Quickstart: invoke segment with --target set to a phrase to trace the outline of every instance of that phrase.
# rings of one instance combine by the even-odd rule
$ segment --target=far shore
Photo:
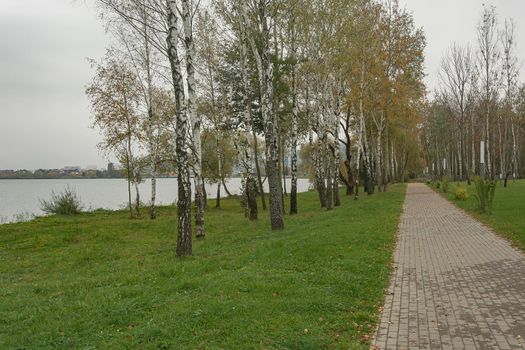
[[[126,177],[113,177],[109,178],[99,177],[60,177],[58,178],[0,178],[0,182],[2,180],[126,180]],[[162,177],[157,177],[157,179],[177,179],[177,176],[160,176]],[[241,178],[241,176],[237,174],[238,175],[227,178],[226,177],[226,181],[228,179]],[[308,179],[308,176],[298,176],[297,179]],[[150,180],[152,177],[145,177],[144,180]],[[285,176],[286,179],[291,179],[291,176]],[[265,178],[263,177],[263,183]]]

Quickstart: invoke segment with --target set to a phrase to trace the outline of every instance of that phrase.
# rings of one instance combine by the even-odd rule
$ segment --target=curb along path
[[[408,184],[402,217],[399,225],[398,242],[394,256],[394,269],[377,333],[372,346],[373,349],[525,349],[525,255],[510,246],[508,242],[497,236],[489,229],[422,184]]]

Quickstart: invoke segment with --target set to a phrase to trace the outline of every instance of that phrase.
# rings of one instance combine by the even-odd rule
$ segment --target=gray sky
[[[103,54],[108,41],[94,10],[80,1],[62,0],[0,0],[0,169],[24,168],[28,169],[62,167],[66,165],[104,165],[105,161],[98,153],[94,146],[100,141],[96,131],[89,128],[90,114],[84,88],[93,73],[85,57],[100,58]]]
[[[438,73],[442,56],[454,42],[461,44],[470,44],[474,51],[477,47],[476,38],[476,28],[483,9],[482,4],[495,5],[500,24],[504,23],[504,18],[513,18],[516,25],[517,50],[520,60],[525,60],[525,0],[399,0],[401,5],[406,7],[413,14],[416,25],[424,29],[427,41],[425,56],[427,77],[426,78],[427,87],[430,92],[438,86]],[[525,65],[521,71],[521,79],[525,78]]]
[[[95,147],[100,139],[95,130],[89,129],[90,114],[84,88],[91,78],[92,72],[85,57],[100,58],[109,42],[93,9],[79,1],[63,0],[0,0],[0,169],[29,169],[62,167],[66,165],[92,165],[105,166],[106,161],[98,153]],[[426,80],[430,91],[437,85],[437,73],[443,52],[454,42],[475,44],[476,27],[483,3],[495,4],[501,21],[505,17],[513,17],[517,25],[518,49],[521,57],[525,59],[525,0],[400,0],[414,15],[416,24],[423,27],[427,37],[426,63],[428,76]]]

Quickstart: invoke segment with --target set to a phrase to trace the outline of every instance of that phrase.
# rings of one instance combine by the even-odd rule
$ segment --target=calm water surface
[[[127,198],[127,184],[125,179],[62,179],[52,180],[29,179],[25,180],[0,180],[0,223],[18,221],[43,214],[39,207],[39,199],[48,199],[52,191],[59,192],[68,186],[76,191],[86,209],[104,208],[109,209],[118,209],[126,206]],[[157,180],[157,203],[166,205],[175,203],[177,197],[177,180],[173,178],[162,178]],[[151,185],[148,178],[144,183],[140,184],[139,189],[142,201],[148,204],[151,194]],[[227,186],[232,194],[239,194],[241,181],[240,177],[227,180]],[[309,183],[307,179],[298,179],[298,192],[308,191]],[[209,198],[216,198],[216,185],[206,185],[206,190]],[[288,192],[290,187],[290,179],[286,179]],[[221,196],[226,195],[224,188],[221,188]],[[266,190],[268,190],[267,183],[265,183]]]

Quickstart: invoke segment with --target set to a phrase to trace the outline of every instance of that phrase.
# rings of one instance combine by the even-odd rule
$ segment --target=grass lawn
[[[0,226],[0,349],[355,349],[368,348],[367,333],[372,335],[388,281],[395,234],[405,192],[405,185],[393,185],[388,193],[378,193],[368,197],[362,196],[358,201],[342,196],[343,205],[329,213],[318,208],[317,195],[312,192],[299,195],[299,215],[285,218],[285,230],[277,233],[270,230],[266,212],[257,224],[245,220],[238,199],[222,200],[223,209],[209,208],[206,213],[206,240],[194,242],[194,256],[180,261],[175,256],[176,232],[174,207],[159,208],[159,220],[129,220],[126,212],[96,212],[73,217],[47,217],[30,222]],[[515,186],[525,192],[525,182]],[[495,212],[500,212],[498,201]]]
[[[520,180],[514,181],[510,180],[506,189],[499,182],[496,189],[492,212],[490,215],[480,213],[478,209],[478,202],[474,195],[475,191],[474,184],[467,186],[469,193],[469,198],[465,201],[455,200],[454,194],[457,183],[450,183],[447,198],[454,202],[458,206],[464,209],[484,223],[491,227],[497,232],[510,241],[516,246],[525,251],[525,180]],[[466,181],[462,184],[466,187]]]

